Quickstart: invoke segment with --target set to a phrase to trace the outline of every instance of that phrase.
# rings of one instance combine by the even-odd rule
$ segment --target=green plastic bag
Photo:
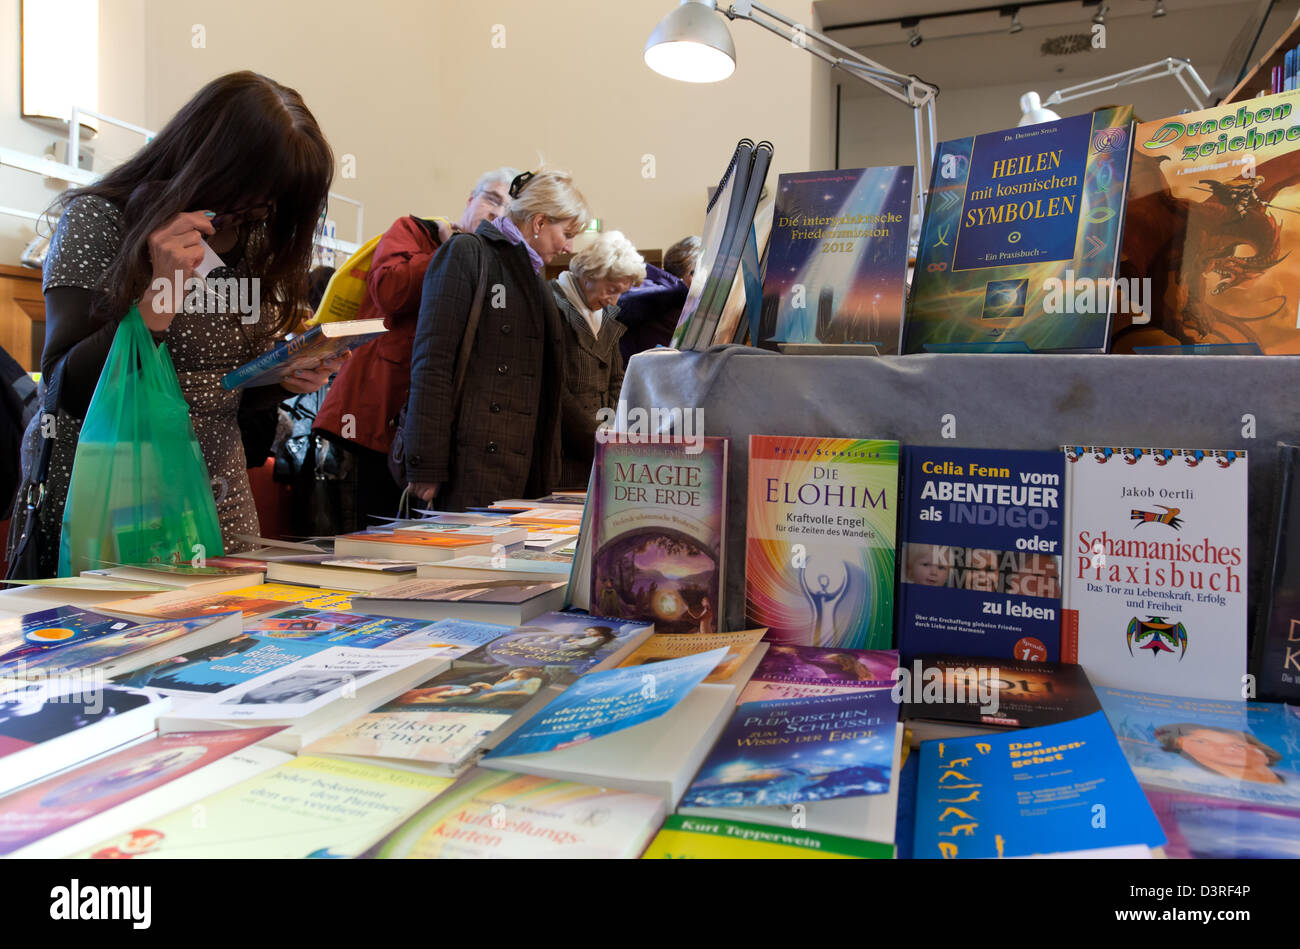
[[[113,564],[189,563],[199,554],[216,557],[223,553],[222,538],[211,483],[172,361],[165,345],[156,345],[135,306],[121,322],[88,409],[77,446],[62,527],[58,575],[67,576]]]

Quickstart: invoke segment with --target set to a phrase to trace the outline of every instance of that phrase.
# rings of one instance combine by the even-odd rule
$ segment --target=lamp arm
[[[1124,86],[1170,76],[1177,79],[1198,110],[1204,107],[1211,94],[1193,66],[1187,61],[1170,57],[1153,63],[1059,90],[1053,93],[1043,102],[1044,107],[1054,105]],[[1200,95],[1188,83],[1189,76],[1194,83]]]
[[[899,73],[816,31],[811,29],[755,0],[736,0],[724,13],[730,20],[745,19],[806,50],[836,68],[844,70],[913,108],[921,108],[938,94],[938,87],[910,75]],[[810,44],[811,40],[839,54],[833,55]]]

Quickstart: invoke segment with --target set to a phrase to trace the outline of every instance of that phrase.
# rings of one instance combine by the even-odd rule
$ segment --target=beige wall
[[[620,228],[642,247],[662,247],[701,228],[707,186],[716,182],[739,137],[768,138],[775,143],[775,173],[831,161],[830,83],[814,58],[751,24],[732,23],[740,63],[734,76],[720,85],[690,86],[651,73],[641,60],[645,39],[675,0],[495,0],[491,2],[370,0],[366,3],[166,0],[146,0],[148,119],[156,126],[204,81],[225,71],[251,67],[297,88],[318,117],[338,156],[355,155],[356,179],[336,179],[334,191],[365,201],[366,230],[374,234],[403,213],[458,213],[480,172],[499,165],[532,166],[539,158],[572,171],[606,229]],[[354,237],[352,213],[340,205],[331,211],[342,237]],[[813,17],[810,2],[784,3],[791,17]],[[194,24],[206,27],[206,49],[192,48]],[[820,108],[810,109],[816,73],[821,73]],[[494,26],[504,27],[504,48],[493,48]],[[642,176],[653,155],[654,178]]]

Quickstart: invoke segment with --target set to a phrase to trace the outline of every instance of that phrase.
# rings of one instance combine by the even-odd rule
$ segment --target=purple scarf
[[[511,218],[504,216],[493,223],[509,242],[516,245],[521,244],[525,247],[534,270],[540,274],[544,268],[544,263],[539,254],[525,240],[522,234]]]

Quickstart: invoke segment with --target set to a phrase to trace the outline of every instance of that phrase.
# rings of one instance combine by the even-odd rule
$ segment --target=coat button
[[[501,329],[502,334],[506,334],[507,335],[511,333],[512,329],[510,324],[502,324]]]
[[[408,460],[410,465],[418,467],[421,463],[422,460],[420,456],[416,455],[411,455]]]
[[[506,375],[508,372],[508,365],[502,364],[497,367],[497,371],[499,375]]]
[[[500,412],[502,407],[497,403],[494,402],[490,404],[490,412],[494,414]]]
[[[496,453],[498,449],[495,442],[489,442],[486,447],[486,452],[490,454]]]

